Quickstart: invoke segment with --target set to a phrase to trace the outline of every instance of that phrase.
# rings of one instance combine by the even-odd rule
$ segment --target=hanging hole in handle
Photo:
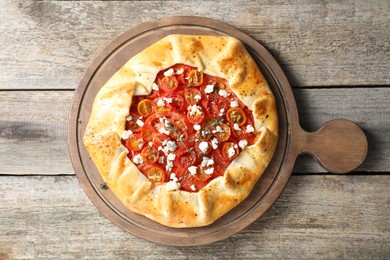
[[[347,173],[357,168],[364,160],[367,154],[368,145],[366,136],[365,135],[361,128],[351,121],[343,119],[336,119],[328,122],[317,131],[315,132],[307,132],[301,129],[298,137],[301,147],[297,153],[308,153],[313,155],[324,168],[333,173],[340,174]]]

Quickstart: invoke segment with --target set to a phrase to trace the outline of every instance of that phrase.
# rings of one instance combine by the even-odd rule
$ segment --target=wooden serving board
[[[169,17],[162,19],[148,22],[131,29],[113,41],[92,63],[86,71],[75,93],[70,115],[68,137],[70,154],[75,171],[83,188],[96,207],[108,218],[114,223],[130,233],[151,241],[163,244],[181,246],[192,246],[211,243],[228,237],[238,232],[258,219],[276,200],[282,192],[289,179],[297,156],[302,153],[311,153],[329,171],[337,173],[345,173],[352,170],[361,164],[367,154],[367,141],[364,134],[360,128],[352,122],[340,119],[329,122],[316,133],[308,133],[301,129],[294,97],[287,79],[281,68],[268,51],[256,41],[236,28],[215,20],[198,17]],[[235,208],[214,223],[205,227],[180,229],[163,226],[143,216],[133,213],[122,204],[109,189],[105,190],[100,189],[100,185],[103,181],[83,144],[82,139],[96,94],[109,78],[133,56],[151,44],[170,34],[215,35],[229,35],[237,38],[242,41],[257,63],[268,82],[276,98],[279,120],[279,141],[272,161],[248,197]]]

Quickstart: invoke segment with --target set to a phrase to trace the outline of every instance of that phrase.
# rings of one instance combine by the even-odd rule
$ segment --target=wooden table
[[[343,1],[339,3],[316,1],[263,1],[232,1],[227,4],[217,1],[32,1],[19,1],[5,0],[0,2],[0,152],[0,259],[71,258],[113,259],[140,258],[158,259],[163,258],[183,259],[196,258],[390,258],[390,34],[390,1]],[[142,22],[173,15],[193,15],[209,17],[231,24],[254,38],[266,47],[281,65],[294,89],[302,126],[307,130],[314,131],[330,119],[345,118],[354,121],[365,131],[369,144],[367,159],[358,169],[347,175],[335,175],[327,173],[310,157],[299,158],[289,183],[279,199],[266,214],[252,225],[228,239],[205,246],[184,248],[159,245],[128,234],[113,224],[94,207],[79,184],[68,155],[67,142],[67,121],[72,96],[85,69],[99,52],[116,37]]]

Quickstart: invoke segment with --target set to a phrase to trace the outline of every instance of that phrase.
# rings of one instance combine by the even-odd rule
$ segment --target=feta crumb
[[[152,85],[152,90],[154,90],[158,91],[159,89],[158,85],[154,82]]]
[[[215,130],[212,131],[213,134],[218,133],[223,133],[224,132],[221,126],[216,126]]]
[[[240,140],[238,144],[241,149],[243,149],[248,145],[248,141],[244,139]]]
[[[233,126],[234,130],[240,131],[241,129],[237,123],[236,122]]]
[[[183,73],[184,72],[184,68],[181,68],[175,72],[177,73],[175,74],[179,75]]]
[[[170,135],[170,131],[167,130],[163,127],[161,127],[158,131],[161,133],[169,136]]]
[[[194,96],[195,101],[197,102],[201,99],[201,95],[198,94]]]
[[[209,168],[205,170],[204,169],[204,173],[209,175],[212,174],[213,174],[214,170],[214,168]]]
[[[126,130],[122,132],[121,137],[123,140],[127,140],[133,132],[130,130]]]
[[[234,100],[230,102],[230,107],[234,108],[232,107],[238,107],[239,105],[237,101]]]
[[[164,76],[170,76],[174,75],[174,71],[173,68],[170,68],[170,69],[164,72]]]
[[[148,144],[149,146],[153,146],[153,143],[152,142],[148,142]]]
[[[169,155],[168,153],[167,160],[173,161],[174,159],[175,161],[176,155],[172,153],[171,153]]]
[[[225,110],[226,109],[222,108],[220,110],[219,116],[223,116],[225,112]]]
[[[173,102],[173,98],[163,98],[164,100],[165,101],[170,104],[171,103]]]
[[[205,88],[204,92],[207,93],[205,94],[212,93],[214,90],[214,85],[207,85]]]
[[[134,116],[130,115],[126,117],[126,121],[130,121],[134,118],[132,117]]]
[[[166,146],[169,151],[175,151],[177,147],[174,141],[167,141],[167,142]]]
[[[194,130],[198,131],[199,129],[200,131],[201,127],[199,124],[194,124],[196,125],[193,125]]]
[[[173,166],[173,165],[172,161],[167,161],[166,167],[166,171],[171,171]]]
[[[133,161],[135,164],[142,164],[143,162],[141,154],[136,154],[138,155],[134,156]]]
[[[235,151],[234,147],[230,147],[228,150],[228,155],[229,157],[233,157],[235,155]]]
[[[208,142],[203,141],[199,143],[199,149],[204,153],[206,153],[209,148]]]
[[[144,123],[142,120],[138,119],[137,118],[136,124],[141,127],[145,124]]]
[[[196,191],[196,188],[194,184],[193,183],[190,187],[192,191]]]
[[[226,90],[222,89],[220,89],[218,93],[220,96],[225,97],[225,98],[229,96],[228,92]]]
[[[217,138],[213,138],[212,140],[211,138],[211,143],[212,147],[214,150],[218,148],[218,142]]]
[[[180,188],[180,183],[179,183],[175,181],[170,181],[166,183],[166,190],[169,191],[179,190]]]
[[[201,114],[203,114],[202,108],[199,106],[195,104],[194,105],[190,105],[188,108],[190,116],[194,116],[196,113]]]
[[[195,166],[191,166],[187,168],[189,169],[187,170],[192,174],[190,175],[195,175],[197,172],[197,167]]]
[[[157,104],[158,107],[162,107],[166,105],[165,104],[163,100],[164,99],[158,99]]]
[[[250,133],[254,132],[254,127],[251,125],[247,125],[246,129],[246,133]]]
[[[214,160],[210,158],[206,157],[203,157],[201,165],[204,167],[210,166],[214,164]]]
[[[176,181],[177,183],[178,179],[175,174],[175,173],[172,172],[170,175],[170,180],[175,181]]]
[[[164,163],[164,156],[160,156],[159,159],[159,163],[162,164]]]

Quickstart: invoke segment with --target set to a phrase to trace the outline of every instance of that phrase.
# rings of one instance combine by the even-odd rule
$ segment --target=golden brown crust
[[[275,101],[266,81],[257,66],[240,41],[234,38],[225,36],[204,36],[170,35],[150,46],[129,60],[102,88],[96,97],[84,137],[85,145],[103,178],[119,199],[131,210],[170,227],[192,227],[208,225],[229,211],[247,197],[271,160],[277,141],[278,125]],[[127,157],[127,150],[120,142],[133,95],[149,95],[152,84],[158,72],[180,62],[195,67],[207,74],[227,79],[232,90],[253,112],[256,132],[260,134],[254,144],[246,147],[227,169],[224,175],[213,180],[198,192],[188,192],[179,190],[167,191],[164,185],[153,185]]]

